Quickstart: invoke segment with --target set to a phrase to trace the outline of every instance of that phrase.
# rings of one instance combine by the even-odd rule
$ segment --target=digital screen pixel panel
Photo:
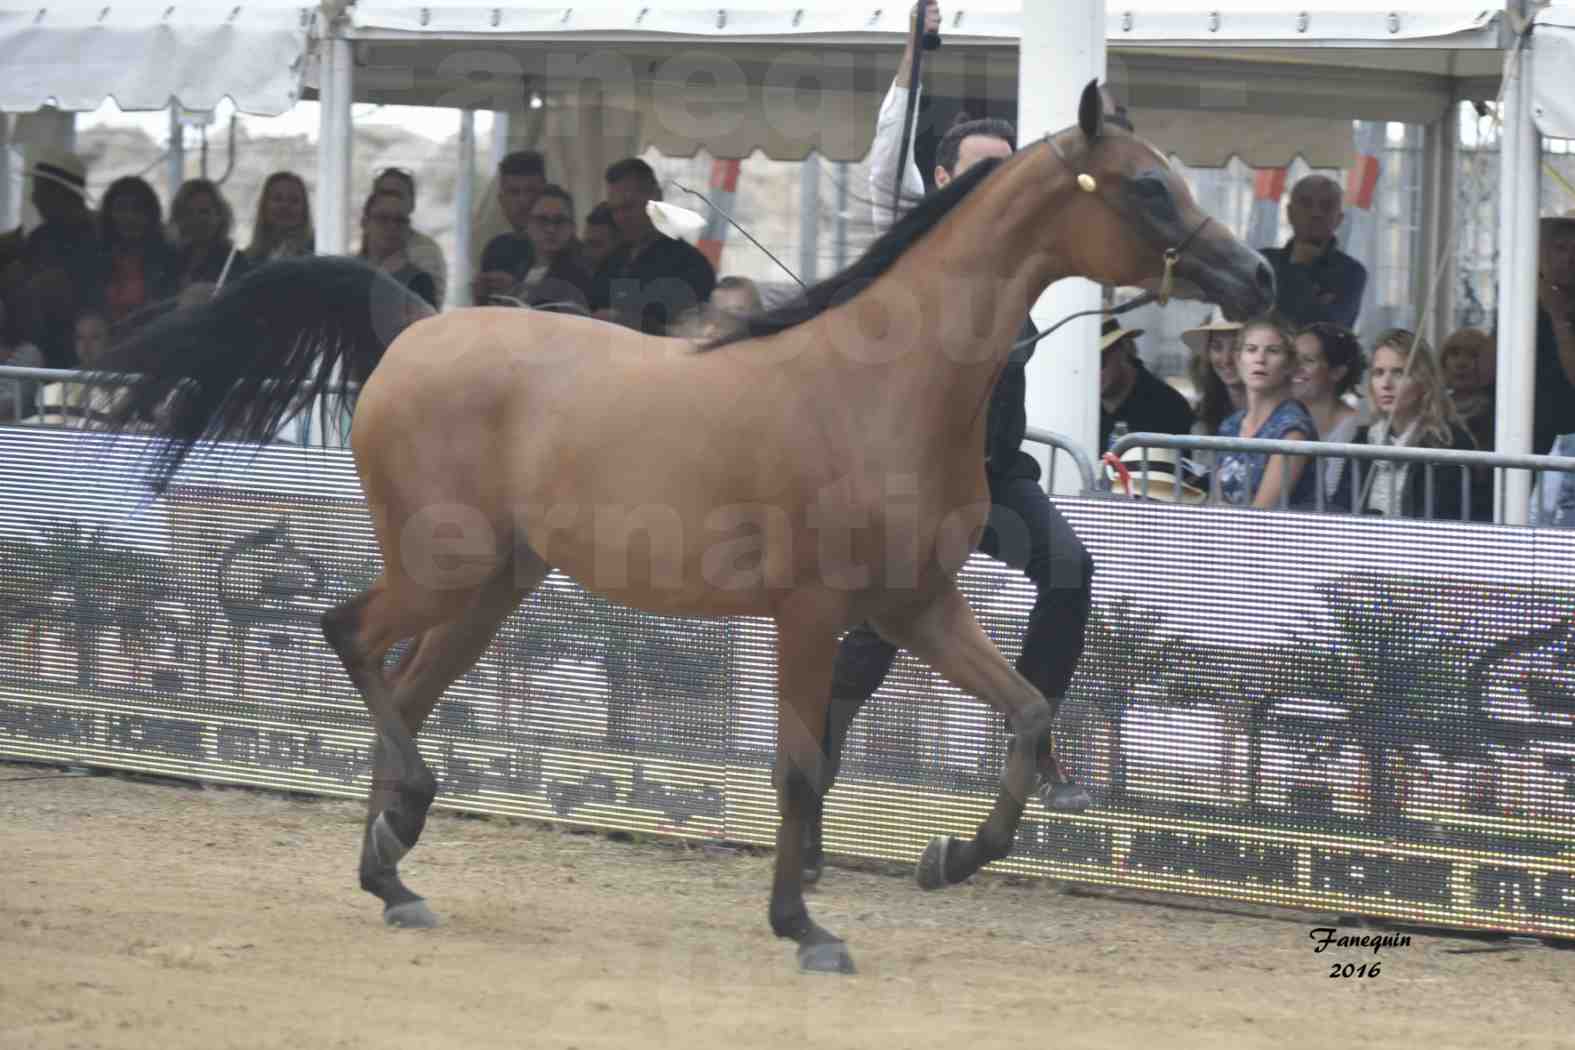
[[[1058,502],[1097,561],[1094,614],[1080,671],[1058,721],[1058,746],[1097,804],[1082,816],[1053,815],[1031,801],[1014,854],[992,870],[1532,933],[1575,936],[1575,653],[1570,642],[1575,533],[1336,518],[1072,499]],[[320,612],[358,592],[376,574],[377,556],[348,456],[281,448],[223,467],[187,471],[166,502],[148,505],[128,482],[130,468],[83,436],[9,427],[0,443],[0,754],[362,798],[369,778],[369,720],[316,626]],[[509,620],[477,667],[453,686],[423,732],[422,747],[443,785],[440,804],[587,825],[770,844],[775,835],[773,631],[768,622],[665,620],[614,606],[555,575]],[[827,805],[827,846],[834,853],[913,862],[934,833],[968,834],[988,811],[1006,749],[1001,719],[904,654],[852,728],[840,780]],[[973,608],[1009,659],[1015,659],[1034,593],[1020,573],[977,556],[960,577]]]

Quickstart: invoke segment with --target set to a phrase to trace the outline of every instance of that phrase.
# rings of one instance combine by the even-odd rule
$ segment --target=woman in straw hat
[[[1199,422],[1194,431],[1205,436],[1217,435],[1224,419],[1245,407],[1245,390],[1235,365],[1235,341],[1242,324],[1210,317],[1204,324],[1181,333],[1182,339],[1192,352],[1189,370],[1197,397],[1194,409]]]

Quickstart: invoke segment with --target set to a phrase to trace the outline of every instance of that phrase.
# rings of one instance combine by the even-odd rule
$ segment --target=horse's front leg
[[[1053,771],[1052,728],[1055,714],[1041,693],[1025,678],[1015,671],[980,627],[965,599],[950,581],[931,603],[914,613],[878,623],[881,633],[920,657],[952,683],[1008,717],[1014,733],[994,806],[970,841],[943,835],[932,840],[918,863],[916,878],[922,889],[935,889],[961,882],[991,862],[1005,857],[1010,852],[1025,806],[1041,773]]]
[[[769,917],[774,934],[797,942],[800,967],[806,972],[852,974],[855,967],[843,941],[811,920],[804,899],[805,819],[827,786],[828,763],[823,749],[831,675],[839,631],[826,627],[833,619],[818,602],[801,602],[798,611],[777,616],[778,678],[778,736],[774,780],[779,802],[779,822]]]

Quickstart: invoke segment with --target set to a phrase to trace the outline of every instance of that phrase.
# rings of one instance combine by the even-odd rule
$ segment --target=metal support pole
[[[1106,0],[1023,0],[1019,57],[1018,122],[1019,146],[1028,146],[1046,133],[1075,124],[1081,92],[1090,79],[1106,77]],[[1087,450],[1098,453],[1099,404],[1097,339],[1101,320],[1093,316],[1076,319],[1042,342],[1027,369],[1027,420],[1030,425],[1063,434]],[[1057,282],[1037,302],[1031,313],[1036,323],[1044,328],[1071,313],[1100,308],[1102,292],[1097,284],[1074,277]],[[1068,473],[1057,479],[1057,490],[1075,494],[1078,481]],[[1048,475],[1048,456],[1038,448],[1032,450]]]
[[[801,164],[800,195],[799,277],[807,284],[813,284],[817,279],[819,221],[820,159],[817,153],[811,152]]]
[[[1424,303],[1436,279],[1437,292],[1428,309],[1428,322],[1423,334],[1436,349],[1454,328],[1458,246],[1453,237],[1456,220],[1456,175],[1459,111],[1453,104],[1440,119],[1425,126],[1423,149],[1423,208],[1421,265],[1412,270],[1415,284],[1414,302]],[[1450,248],[1441,260],[1439,255],[1446,247]],[[1435,265],[1442,271],[1435,275]]]
[[[339,35],[339,26],[334,23],[324,35],[322,54],[318,164],[316,250],[317,254],[346,254],[350,250],[350,201],[352,70],[350,42]]]
[[[6,114],[0,113],[0,231],[10,231],[18,225],[19,215],[19,202],[13,199],[15,182],[12,171],[13,155],[11,147],[9,130],[11,118]]]
[[[1532,51],[1525,47],[1511,66],[1504,85],[1501,147],[1498,328],[1495,452],[1512,455],[1549,451],[1532,448],[1536,343],[1539,176],[1540,144],[1532,117]],[[1526,471],[1504,471],[1498,491],[1497,520],[1511,525],[1527,522],[1532,479]]]
[[[454,205],[455,211],[455,256],[450,265],[449,301],[456,306],[471,306],[472,257],[472,229],[473,193],[476,176],[477,151],[475,133],[475,111],[466,109],[460,112],[458,170]],[[495,153],[498,140],[495,136],[493,153]]]
[[[835,269],[838,273],[847,266],[848,254],[848,231],[847,214],[849,203],[849,165],[847,161],[837,162],[836,176],[837,184],[837,199],[835,223]]]
[[[181,120],[181,106],[178,101],[172,103],[169,108],[169,139],[166,160],[167,199],[172,201],[184,180],[185,164],[184,129]]]
[[[511,113],[506,110],[493,111],[493,126],[488,174],[489,178],[495,173],[504,156],[508,155],[511,126]]]

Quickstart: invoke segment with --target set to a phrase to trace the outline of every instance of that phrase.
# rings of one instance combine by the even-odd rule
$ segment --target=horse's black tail
[[[132,374],[133,379],[109,416],[111,430],[144,429],[149,420],[161,440],[154,448],[149,480],[160,493],[193,448],[226,439],[261,442],[271,439],[288,417],[327,392],[331,382],[364,383],[397,333],[432,309],[392,278],[358,260],[344,257],[307,257],[267,263],[201,305],[179,309],[150,324],[110,350],[100,368],[103,373]]]

